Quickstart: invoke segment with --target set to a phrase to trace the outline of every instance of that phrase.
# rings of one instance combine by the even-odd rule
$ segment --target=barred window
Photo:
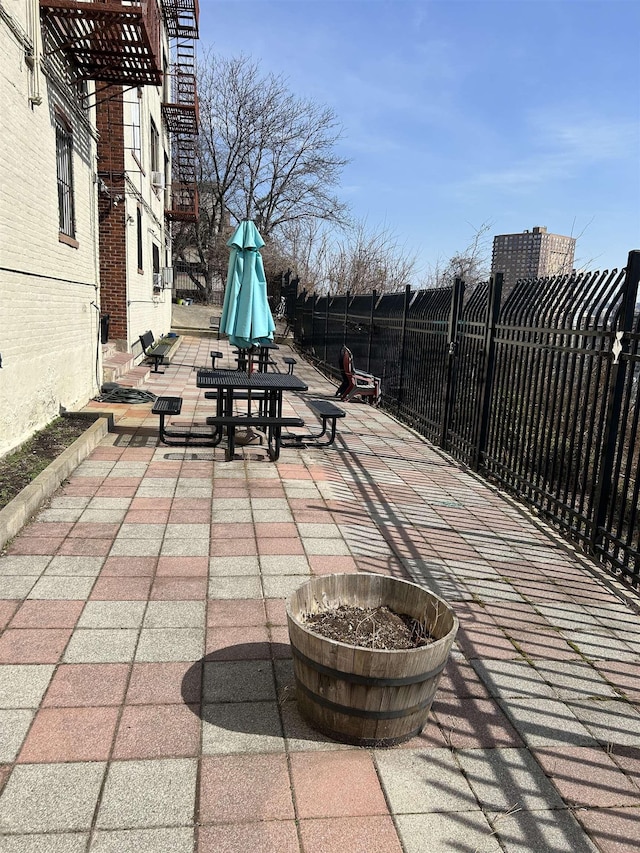
[[[138,271],[143,273],[143,229],[142,210],[139,205],[137,208],[136,222],[137,242],[137,257]]]
[[[142,150],[141,127],[141,89],[133,89],[124,92],[124,102],[128,105],[129,113],[130,150],[142,168]]]
[[[56,139],[57,183],[58,191],[59,229],[61,233],[72,238],[75,238],[75,223],[73,173],[73,136],[71,130],[62,117],[57,114],[55,119]]]
[[[152,118],[150,121],[150,137],[151,171],[159,171],[160,151],[160,140],[159,133]]]
[[[140,104],[138,100],[131,102],[131,118],[132,140],[132,150],[137,159],[140,164],[142,163],[141,124],[140,109]]]

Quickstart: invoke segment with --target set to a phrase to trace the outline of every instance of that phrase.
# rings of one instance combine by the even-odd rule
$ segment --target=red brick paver
[[[223,449],[157,446],[157,421],[148,404],[115,406],[116,427],[88,459],[0,557],[0,831],[11,850],[56,848],[163,849],[169,845],[203,853],[381,853],[490,846],[497,838],[525,853],[564,848],[590,850],[589,835],[602,853],[626,853],[640,845],[640,657],[637,616],[558,542],[499,495],[378,409],[353,402],[339,425],[340,444],[331,450],[285,448],[277,465],[266,460],[263,447],[237,448],[237,460],[225,462]],[[460,619],[460,629],[423,732],[390,752],[342,745],[310,729],[297,710],[285,604],[288,593],[311,577],[361,571],[413,580],[443,596]],[[212,406],[195,386],[193,365],[209,363],[210,339],[187,336],[165,374],[150,374],[145,387],[157,395],[182,396],[184,418],[201,420]],[[314,395],[333,398],[334,387],[299,356],[297,368]],[[310,420],[303,396],[287,395],[287,411]],[[519,694],[523,678],[531,691],[537,666],[545,696]],[[497,801],[514,807],[491,835]],[[615,711],[608,723],[602,698],[591,696],[596,682]],[[228,367],[232,362],[227,341],[220,341]]]

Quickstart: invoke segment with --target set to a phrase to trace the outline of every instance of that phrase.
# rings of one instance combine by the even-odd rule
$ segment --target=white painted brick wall
[[[126,199],[126,211],[130,223],[127,227],[128,324],[130,332],[129,348],[135,352],[139,352],[138,335],[149,329],[153,332],[156,339],[169,332],[171,325],[171,289],[164,290],[159,294],[153,293],[153,279],[152,244],[156,242],[160,251],[160,266],[165,266],[165,243],[164,192],[154,193],[151,184],[150,143],[149,132],[151,117],[160,132],[161,148],[168,146],[168,137],[163,131],[161,112],[162,89],[154,86],[143,87],[140,102],[142,169],[127,147],[130,143],[130,113],[126,100],[124,105],[125,115],[125,167],[136,192],[127,192]],[[139,199],[137,193],[142,197],[143,273],[138,272],[136,218]],[[159,162],[163,163],[163,155],[161,150]],[[150,215],[148,207],[154,215]]]
[[[78,249],[65,245],[58,240],[57,184],[53,114],[50,82],[42,76],[43,104],[31,107],[28,100],[30,71],[24,61],[24,49],[4,23],[0,20],[0,115],[11,120],[0,122],[0,351],[3,363],[0,375],[0,456],[6,453],[57,416],[61,407],[72,410],[81,407],[97,392],[101,370],[98,313],[90,302],[98,302],[97,227],[96,193],[94,184],[95,144],[90,138],[84,155],[73,154]],[[21,4],[10,3],[9,12]]]

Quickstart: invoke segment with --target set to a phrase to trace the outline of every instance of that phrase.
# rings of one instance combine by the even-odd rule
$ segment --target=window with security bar
[[[160,139],[158,130],[154,121],[150,118],[150,152],[151,170],[157,172],[160,167]]]
[[[142,151],[141,109],[141,92],[139,88],[135,88],[124,92],[124,100],[128,108],[129,114],[129,131],[130,135],[129,148],[141,169],[143,160]]]
[[[75,222],[73,172],[73,133],[61,115],[57,114],[55,119],[57,178],[59,218],[59,230],[61,234],[71,238],[75,238]]]

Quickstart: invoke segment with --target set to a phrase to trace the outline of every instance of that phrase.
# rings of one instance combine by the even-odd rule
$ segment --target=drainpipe
[[[28,0],[27,11],[27,17],[28,33],[32,43],[32,50],[31,55],[27,57],[27,62],[31,69],[31,80],[29,101],[34,106],[42,104],[42,99],[40,87],[40,64],[42,51],[41,46],[40,19],[40,9],[39,0]]]

